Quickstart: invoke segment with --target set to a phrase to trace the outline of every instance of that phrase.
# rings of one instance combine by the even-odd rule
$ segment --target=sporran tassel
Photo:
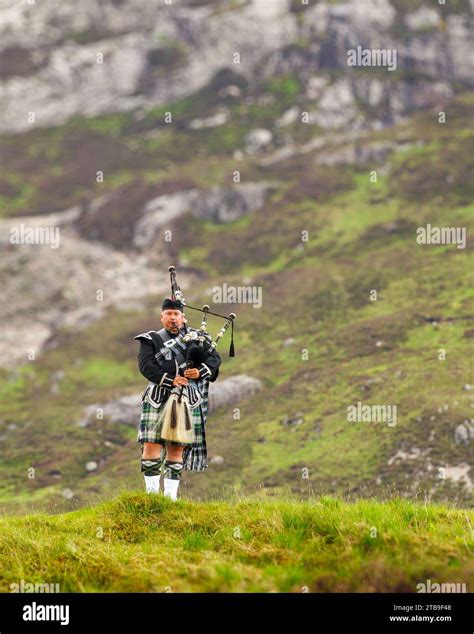
[[[188,407],[185,406],[184,410],[185,412],[185,426],[186,430],[190,430],[192,425],[192,422],[190,417],[190,413]]]
[[[170,425],[172,429],[176,428],[177,424],[177,407],[176,400],[174,399],[172,404],[171,411],[171,421]]]

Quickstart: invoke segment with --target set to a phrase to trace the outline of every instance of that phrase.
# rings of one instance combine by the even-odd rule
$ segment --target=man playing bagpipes
[[[206,330],[206,319],[210,309],[207,305],[201,310],[204,314],[200,330],[188,328],[184,312],[185,301],[175,279],[174,267],[169,267],[172,284],[172,298],[163,300],[161,316],[162,330],[143,333],[133,338],[140,341],[138,363],[140,372],[149,382],[142,395],[142,410],[137,442],[142,444],[141,470],[144,476],[147,493],[159,493],[160,474],[164,476],[164,495],[176,501],[182,470],[202,471],[208,467],[205,429],[207,420],[209,382],[216,381],[222,360],[215,347],[235,315],[229,316],[214,342]],[[230,353],[233,357],[233,340]]]

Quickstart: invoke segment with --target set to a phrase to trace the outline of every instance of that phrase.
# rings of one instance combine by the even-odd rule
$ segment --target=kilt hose
[[[143,400],[141,416],[137,438],[137,443],[141,443],[143,448],[144,442],[157,443],[163,445],[160,458],[164,460],[166,453],[165,446],[168,445],[184,446],[183,457],[183,469],[193,471],[202,471],[208,467],[207,458],[207,451],[205,431],[205,424],[203,416],[202,405],[191,410],[195,436],[195,442],[191,445],[185,445],[176,442],[163,439],[160,436],[162,424],[159,424],[160,416],[165,403],[159,408],[155,407]]]

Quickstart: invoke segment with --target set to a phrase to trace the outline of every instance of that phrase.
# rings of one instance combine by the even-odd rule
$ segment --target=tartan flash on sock
[[[163,473],[165,478],[173,479],[178,481],[181,477],[183,466],[183,462],[177,462],[165,460],[164,465],[164,469]]]
[[[141,471],[144,475],[149,476],[153,476],[160,475],[162,461],[159,457],[158,459],[141,459]]]

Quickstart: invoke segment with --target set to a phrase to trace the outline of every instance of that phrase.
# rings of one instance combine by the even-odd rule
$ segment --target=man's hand
[[[173,386],[177,387],[181,386],[185,385],[184,386],[188,384],[188,379],[184,377],[178,375],[174,378],[173,382]]]
[[[200,375],[199,370],[196,368],[190,368],[185,370],[184,375],[186,378],[191,379],[198,379]]]

